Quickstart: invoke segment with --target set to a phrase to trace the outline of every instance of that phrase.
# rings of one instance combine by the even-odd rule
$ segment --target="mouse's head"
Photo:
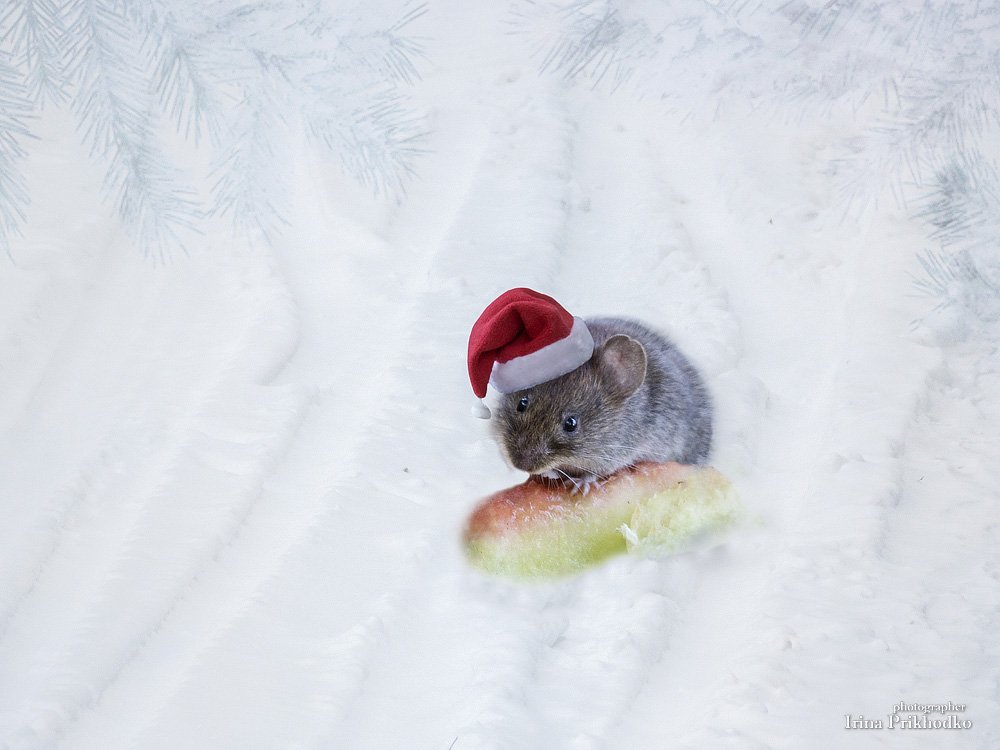
[[[553,472],[576,477],[587,475],[606,476],[628,462],[638,437],[626,416],[626,402],[639,388],[645,379],[647,363],[645,350],[639,342],[626,335],[615,335],[596,348],[590,360],[576,369],[559,377],[532,387],[503,395],[494,412],[492,422],[505,456],[515,468],[534,474]]]

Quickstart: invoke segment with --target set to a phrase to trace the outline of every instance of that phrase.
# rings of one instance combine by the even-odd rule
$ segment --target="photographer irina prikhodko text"
[[[945,703],[909,703],[901,702],[893,705],[892,710],[884,719],[867,717],[862,714],[844,714],[845,723],[844,728],[850,730],[883,729],[898,729],[902,730],[913,729],[951,729],[960,730],[972,728],[973,723],[971,719],[962,718],[959,714],[964,714],[967,705],[949,701]]]

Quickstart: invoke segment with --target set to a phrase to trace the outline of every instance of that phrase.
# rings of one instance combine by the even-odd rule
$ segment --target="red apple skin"
[[[523,483],[495,493],[483,499],[477,506],[469,519],[464,536],[465,542],[508,534],[523,533],[535,525],[560,516],[584,513],[590,508],[615,498],[617,493],[638,489],[645,485],[652,489],[659,488],[683,481],[696,467],[671,462],[667,463],[642,463],[617,473],[598,486],[592,486],[586,495],[578,492],[574,494],[570,485],[533,476]]]

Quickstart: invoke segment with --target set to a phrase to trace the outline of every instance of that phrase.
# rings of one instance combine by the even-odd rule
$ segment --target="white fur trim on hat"
[[[528,388],[553,379],[569,372],[579,367],[589,360],[594,350],[594,343],[591,333],[582,319],[574,317],[573,325],[569,335],[531,353],[502,363],[498,362],[494,363],[489,383],[498,391],[505,394]]]

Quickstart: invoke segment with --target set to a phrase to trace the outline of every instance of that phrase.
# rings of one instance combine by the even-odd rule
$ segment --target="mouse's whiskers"
[[[561,469],[555,468],[554,470],[558,473],[562,475],[573,487],[572,493],[574,494],[580,490],[582,485],[581,485],[580,481]]]

